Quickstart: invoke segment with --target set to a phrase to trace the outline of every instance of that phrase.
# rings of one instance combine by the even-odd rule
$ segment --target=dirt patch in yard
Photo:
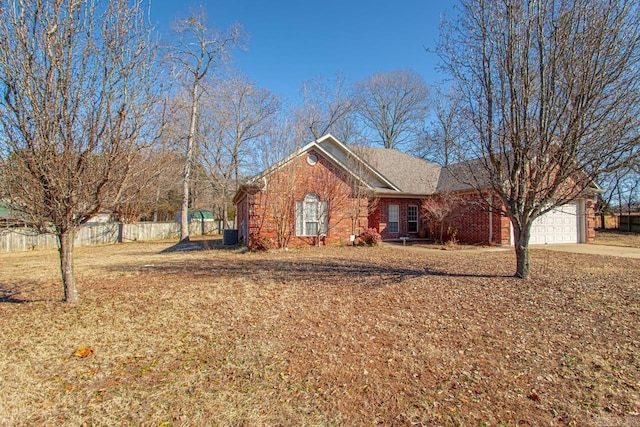
[[[515,269],[511,251],[409,251],[387,246],[375,248],[316,248],[255,254],[222,249],[182,253],[161,253],[173,244],[163,241],[77,249],[77,269],[82,304],[72,306],[59,302],[62,293],[54,250],[0,255],[0,345],[0,425],[88,424],[219,425],[630,425],[640,424],[640,261],[532,250],[533,280],[523,281],[509,277]]]

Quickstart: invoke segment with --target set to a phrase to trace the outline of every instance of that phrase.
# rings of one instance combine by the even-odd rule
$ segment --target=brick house
[[[375,228],[385,241],[424,237],[430,234],[444,234],[447,239],[454,237],[459,241],[472,244],[512,245],[513,240],[510,220],[500,212],[491,210],[472,187],[456,179],[451,171],[434,164],[395,150],[365,147],[348,147],[329,134],[310,143],[242,185],[234,199],[237,210],[238,239],[245,244],[259,242],[269,247],[348,243],[366,228]],[[531,243],[568,243],[593,241],[595,221],[593,197],[585,197],[546,214],[533,223]],[[430,207],[440,211],[441,217],[437,225]]]

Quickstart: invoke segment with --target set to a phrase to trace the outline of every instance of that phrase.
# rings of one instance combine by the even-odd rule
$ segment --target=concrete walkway
[[[565,252],[583,254],[588,254],[610,256],[629,258],[640,259],[640,249],[628,247],[614,246],[591,244],[551,244],[549,245],[531,245],[530,249],[541,249],[559,252]]]

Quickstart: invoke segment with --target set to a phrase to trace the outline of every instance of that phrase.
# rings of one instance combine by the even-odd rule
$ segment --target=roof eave
[[[424,198],[432,195],[434,193],[428,194],[430,193],[416,193],[387,190],[374,190],[374,194],[376,197],[399,198]]]

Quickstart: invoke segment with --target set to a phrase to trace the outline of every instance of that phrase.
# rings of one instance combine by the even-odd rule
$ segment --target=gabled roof
[[[491,185],[491,180],[482,159],[475,159],[446,166],[442,168],[438,181],[436,192],[441,193],[453,192],[469,190],[476,188],[489,188]]]
[[[492,178],[497,180],[497,177],[492,177],[488,170],[489,158],[478,158],[461,162],[443,167],[438,181],[437,190],[438,193],[454,192],[478,189],[489,189],[496,185],[500,186],[501,184],[497,182],[492,182]],[[596,182],[591,182],[589,186],[584,189],[595,193],[604,191]],[[508,175],[507,167],[504,161],[504,176]]]
[[[378,171],[392,182],[398,187],[399,192],[418,195],[428,195],[436,192],[438,180],[442,168],[438,165],[393,149],[376,148],[368,147],[357,147],[355,150]],[[383,192],[384,189],[377,189]]]
[[[371,189],[382,188],[392,191],[401,191],[394,184],[348,147],[330,134],[328,134],[320,138],[307,144],[282,160],[276,163],[259,174],[251,178],[242,185],[240,187],[233,200],[233,203],[237,203],[245,193],[251,190],[260,190],[264,184],[264,180],[267,176],[285,166],[293,160],[311,151],[315,151],[331,162],[345,171],[353,177],[363,186]]]
[[[346,171],[356,178],[367,187],[372,189],[383,188],[393,191],[402,191],[398,187],[383,174],[382,174],[356,150],[353,150],[329,134],[308,145],[309,149],[314,148],[330,160],[342,167]]]
[[[289,156],[249,180],[241,186],[234,198],[234,203],[238,202],[247,191],[263,189],[265,177],[302,155],[313,150],[355,178],[358,183],[379,196],[396,197],[422,197],[440,193],[466,191],[478,188],[491,188],[491,178],[484,163],[487,159],[474,159],[443,167],[438,165],[396,150],[360,146],[351,148],[329,134],[307,144]],[[593,191],[603,191],[594,184]]]
[[[412,197],[420,197],[444,191],[457,191],[471,188],[469,184],[459,181],[448,171],[438,165],[393,149],[376,148],[360,146],[351,148],[329,134],[307,144],[285,158],[249,180],[241,186],[234,198],[234,203],[238,202],[247,191],[262,189],[267,176],[302,155],[311,151],[316,152],[354,177],[363,186],[381,196]]]

